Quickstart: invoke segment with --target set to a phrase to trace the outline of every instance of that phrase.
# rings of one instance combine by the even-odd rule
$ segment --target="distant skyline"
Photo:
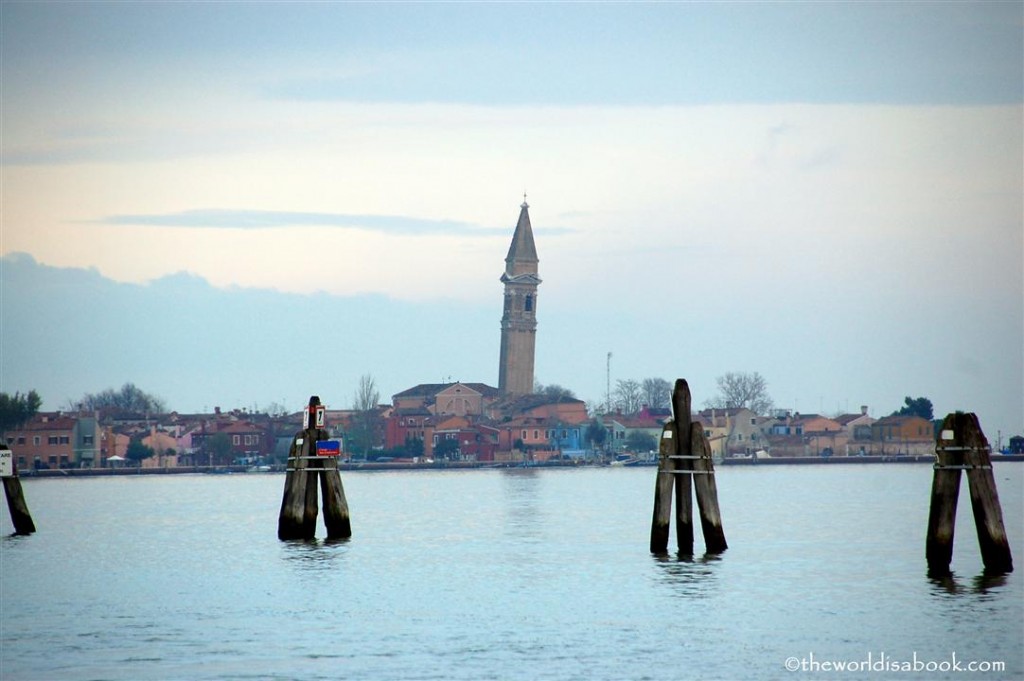
[[[939,415],[959,408],[978,412],[988,435],[1024,432],[1024,7],[1019,3],[654,3],[650,4],[40,3],[0,3],[0,256],[0,390],[40,389],[51,409],[74,397],[131,381],[182,411],[305,400],[316,376],[279,370],[311,338],[337,350],[331,380],[348,402],[361,374],[376,374],[382,396],[444,376],[496,384],[502,264],[524,191],[528,194],[543,281],[538,300],[537,379],[571,388],[584,400],[604,401],[606,352],[613,352],[612,379],[686,376],[698,405],[715,392],[714,378],[728,371],[759,371],[778,406],[825,412],[871,406],[880,416],[899,408],[905,395],[930,397]],[[105,327],[64,329],[46,292],[71,293],[47,283],[87,280],[99,290],[130,293],[133,309],[108,309],[113,299],[92,301]],[[137,360],[90,339],[87,361],[106,368],[102,378],[72,362],[59,372],[38,369],[30,359],[69,351],[67,336],[108,334],[123,319],[144,351]],[[359,315],[330,325],[331,338],[307,329],[257,330],[295,319],[274,304]],[[227,327],[214,300],[258,312]],[[178,346],[174,353],[139,330],[166,330],[170,321]],[[179,287],[195,293],[196,312],[171,311]],[[243,342],[246,367],[224,361]],[[360,318],[388,325],[389,335],[377,336]]]

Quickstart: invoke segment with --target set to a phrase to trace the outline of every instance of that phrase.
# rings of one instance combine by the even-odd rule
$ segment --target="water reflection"
[[[506,536],[536,539],[543,535],[540,506],[540,479],[539,470],[535,468],[510,468],[501,470],[505,520],[502,525]]]
[[[287,563],[301,567],[304,571],[317,572],[332,570],[337,567],[338,561],[344,556],[346,548],[350,540],[348,538],[336,539],[319,538],[310,540],[290,540],[281,542],[283,557]]]
[[[991,597],[1007,584],[1007,575],[1003,573],[993,574],[984,572],[971,578],[969,586],[956,577],[955,573],[949,572],[944,574],[929,573],[928,578],[933,588],[933,594],[943,598],[967,595],[978,595],[984,597]]]
[[[718,554],[706,554],[702,556],[680,556],[674,557],[663,554],[652,556],[658,571],[659,581],[667,584],[675,595],[690,599],[703,599],[712,595],[717,588],[718,566],[723,558]]]

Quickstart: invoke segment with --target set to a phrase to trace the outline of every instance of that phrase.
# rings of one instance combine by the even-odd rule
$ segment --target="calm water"
[[[928,465],[729,467],[717,474],[729,551],[717,559],[657,560],[647,552],[655,470],[623,469],[344,473],[355,537],[343,543],[277,541],[276,523],[284,479],[281,474],[24,480],[26,496],[39,532],[15,538],[6,509],[0,527],[0,679],[541,679],[1022,678],[1024,637],[1024,465],[1002,462],[995,472],[1018,572],[997,580],[984,579],[965,486],[958,518],[952,580],[940,584],[925,577],[924,542],[932,470]],[[828,661],[912,662],[914,654],[923,665],[997,661],[1008,667],[1001,673],[836,673],[813,665]]]

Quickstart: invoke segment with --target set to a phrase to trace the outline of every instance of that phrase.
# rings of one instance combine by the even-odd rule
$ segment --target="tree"
[[[601,447],[607,439],[607,430],[601,422],[595,418],[588,425],[585,432],[585,439],[594,449]]]
[[[288,414],[288,411],[285,406],[280,403],[274,401],[263,408],[263,412],[274,418],[282,417]]]
[[[94,394],[86,394],[78,402],[76,406],[89,411],[104,409],[115,409],[127,412],[142,414],[166,413],[167,408],[163,400],[145,392],[129,382],[124,384],[119,391],[110,389]]]
[[[893,416],[907,416],[905,415],[919,416],[929,421],[933,420],[933,405],[930,399],[924,397],[912,398],[906,395],[905,400],[905,404],[900,410],[893,412]]]
[[[25,396],[16,391],[13,396],[6,393],[0,393],[0,433],[19,427],[30,420],[37,412],[42,403],[41,398],[35,390],[31,390]]]
[[[544,395],[555,400],[560,400],[564,398],[575,398],[575,394],[572,390],[556,384],[544,385],[538,382],[535,385],[534,393]]]
[[[620,409],[625,414],[634,414],[640,411],[642,407],[643,394],[641,385],[638,381],[631,379],[621,380],[616,380],[615,399],[616,408]]]
[[[379,429],[379,415],[377,408],[380,396],[372,376],[367,374],[361,377],[353,401],[353,416],[351,420],[351,427],[347,440],[347,447],[351,453],[367,455],[377,441],[376,433]]]
[[[434,448],[434,455],[436,459],[452,459],[456,457],[459,452],[459,444],[458,440],[445,438],[445,439],[440,440]]]
[[[659,378],[645,378],[641,385],[642,399],[650,408],[659,409],[670,407],[671,396],[673,387],[667,380]]]
[[[232,445],[231,438],[227,433],[219,432],[205,439],[203,446],[203,451],[208,456],[209,465],[224,465],[232,462],[234,451]]]
[[[407,435],[404,445],[406,455],[413,457],[422,457],[424,453],[424,442],[422,438]]]
[[[655,450],[657,447],[657,440],[649,433],[637,430],[630,432],[626,439],[627,448],[635,452],[646,452]]]
[[[143,460],[149,458],[155,454],[154,450],[150,447],[143,444],[141,439],[132,439],[129,444],[126,453],[126,458],[138,464]]]
[[[768,393],[766,380],[758,373],[730,372],[716,378],[719,392],[712,398],[704,403],[707,408],[723,408],[727,409],[746,408],[759,415],[765,415],[772,409],[773,403]]]

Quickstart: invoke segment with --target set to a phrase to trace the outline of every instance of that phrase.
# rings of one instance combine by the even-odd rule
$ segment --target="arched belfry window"
[[[524,311],[529,312],[533,312],[533,297],[531,294],[527,294],[524,301]]]

